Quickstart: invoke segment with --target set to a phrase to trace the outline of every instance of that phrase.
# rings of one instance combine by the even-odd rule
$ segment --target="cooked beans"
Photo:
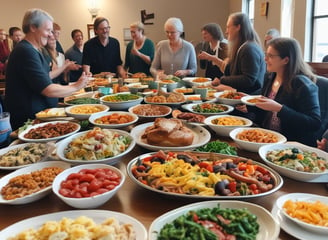
[[[14,177],[1,189],[2,198],[6,200],[11,200],[23,197],[39,191],[51,185],[54,179],[59,173],[63,171],[63,169],[58,167],[48,167],[43,169],[32,172],[28,174],[25,174]]]
[[[66,122],[68,123],[54,123],[56,124],[51,123],[35,128],[32,129],[25,134],[24,137],[30,139],[40,139],[51,138],[65,135],[74,131],[78,128],[76,124],[71,122]]]

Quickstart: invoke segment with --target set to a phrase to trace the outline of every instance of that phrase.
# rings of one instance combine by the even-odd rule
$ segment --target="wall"
[[[226,20],[229,13],[229,0],[207,0],[205,5],[198,0],[158,0],[154,1],[150,0],[99,0],[101,8],[98,16],[103,16],[109,19],[111,27],[110,34],[121,42],[123,52],[125,48],[123,38],[123,28],[129,28],[129,24],[140,19],[140,10],[145,9],[147,13],[154,13],[156,18],[148,21],[155,24],[146,26],[146,35],[155,42],[165,38],[163,26],[166,19],[173,16],[180,17],[184,23],[186,35],[186,39],[190,41],[200,41],[201,37],[200,30],[203,25],[209,22],[216,22],[222,25],[224,30]],[[91,16],[87,9],[87,0],[31,0],[27,1],[15,0],[10,0],[1,7],[2,12],[0,16],[0,27],[8,30],[10,26],[21,26],[22,19],[24,14],[27,9],[36,7],[41,8],[47,11],[53,16],[55,20],[62,28],[61,33],[60,40],[65,50],[73,44],[70,35],[71,30],[78,27],[84,32],[85,40],[87,37],[87,24],[92,23]]]
[[[154,25],[146,25],[146,35],[155,42],[166,38],[163,28],[164,23],[166,19],[172,16],[180,17],[184,23],[187,40],[197,42],[201,40],[200,29],[203,25],[209,22],[215,22],[219,23],[225,32],[226,20],[230,13],[241,11],[241,7],[244,0],[208,0],[203,2],[199,0],[137,0],[99,0],[101,10],[98,15],[108,17],[111,27],[110,34],[118,39],[121,43],[122,57],[125,52],[125,47],[123,39],[123,28],[128,28],[131,23],[140,19],[140,11],[145,9],[147,13],[155,13],[155,19],[149,20]],[[62,28],[60,40],[65,50],[73,44],[70,36],[71,29],[79,28],[84,32],[85,40],[87,37],[87,24],[92,23],[91,16],[87,9],[87,0],[31,0],[27,1],[17,0],[10,0],[1,6],[0,27],[7,30],[11,26],[21,26],[21,22],[24,14],[27,9],[37,7],[48,11]],[[269,4],[268,16],[260,16],[260,5],[265,0],[255,0],[255,17],[254,26],[262,40],[268,28],[276,28],[280,30],[281,23],[281,8],[283,0],[267,0]],[[297,0],[295,8],[294,31],[291,35],[299,40],[303,49],[305,42],[305,13],[307,0]]]

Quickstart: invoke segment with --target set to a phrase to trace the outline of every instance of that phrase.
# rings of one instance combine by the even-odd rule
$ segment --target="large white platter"
[[[281,227],[284,231],[292,236],[297,238],[301,240],[327,240],[327,234],[321,234],[317,232],[312,232],[301,226],[295,222],[286,217],[282,212],[280,205],[279,201],[278,203],[279,197],[277,201],[274,205],[271,212],[274,218],[279,222]],[[295,198],[296,197],[301,200],[302,199],[307,199],[315,197],[318,197],[318,196],[319,195],[300,193],[292,193],[294,194],[283,195],[284,199],[286,197],[291,197]],[[319,197],[323,197],[324,196],[319,196]],[[279,199],[282,200],[282,198]]]
[[[134,176],[133,171],[134,166],[139,165],[140,160],[153,155],[157,152],[150,152],[136,157],[129,162],[127,166],[127,173],[131,180],[141,187],[150,191],[158,193],[168,197],[179,198],[195,199],[204,200],[204,199],[211,200],[216,200],[220,199],[225,200],[235,200],[256,198],[266,196],[271,194],[277,191],[281,188],[283,184],[283,180],[281,176],[275,171],[264,164],[254,161],[256,164],[270,172],[271,177],[273,178],[274,184],[273,188],[265,192],[250,195],[246,195],[234,196],[235,195],[227,196],[219,195],[209,196],[192,194],[188,194],[171,192],[164,191],[145,184],[140,181]],[[249,161],[249,159],[242,158],[238,156],[234,156],[216,153],[210,153],[212,158],[219,159],[224,159],[228,158],[233,160],[234,159],[245,161]],[[186,152],[191,154],[196,153],[202,158],[209,158],[209,153],[193,152],[188,151]],[[176,150],[177,153],[185,151]]]
[[[137,240],[147,240],[147,232],[143,224],[136,219],[132,217],[122,213],[112,211],[100,210],[74,210],[72,211],[66,211],[42,215],[23,220],[12,225],[6,228],[0,232],[0,239],[7,239],[14,236],[20,232],[31,228],[37,229],[38,228],[47,221],[60,221],[63,217],[70,218],[74,219],[80,216],[85,216],[91,218],[98,224],[102,223],[104,221],[108,218],[112,217],[116,219],[121,223],[127,223],[132,224],[133,228],[136,232]]]
[[[236,201],[205,201],[191,204],[175,209],[164,214],[154,220],[151,225],[148,232],[150,240],[156,240],[157,236],[156,232],[159,232],[164,225],[171,222],[178,217],[185,214],[189,211],[204,208],[211,208],[216,207],[219,203],[221,208],[236,208],[234,209],[246,208],[252,213],[256,215],[258,219],[257,219],[260,226],[259,232],[256,239],[259,240],[275,240],[278,238],[280,230],[279,224],[268,211],[261,206],[246,202]]]
[[[30,130],[45,126],[45,125],[50,124],[64,123],[68,123],[70,121],[55,121],[51,122],[46,122],[38,124],[33,125],[22,132],[18,135],[18,138],[23,141],[26,142],[43,142],[56,141],[72,135],[80,130],[81,127],[78,123],[70,122],[76,126],[76,130],[73,131],[67,134],[55,137],[50,138],[36,139],[25,138],[24,135],[28,133]]]
[[[272,144],[260,147],[259,154],[263,161],[272,168],[274,169],[282,175],[299,181],[306,182],[328,182],[328,170],[322,172],[316,173],[305,172],[299,171],[282,166],[280,166],[268,160],[267,160],[266,156],[268,151],[277,150],[281,150],[291,148],[297,148],[303,151],[314,152],[320,157],[325,158],[328,162],[328,153],[321,150],[317,148],[312,147],[296,142],[288,142],[281,144]]]
[[[24,174],[28,174],[35,171],[40,170],[47,167],[59,167],[63,169],[68,169],[71,165],[67,163],[60,161],[48,161],[46,162],[36,163],[27,167],[19,169],[5,176],[0,179],[0,190],[14,177],[19,176]],[[14,199],[12,200],[5,200],[2,196],[0,193],[0,204],[6,204],[15,205],[24,204],[36,201],[44,197],[51,192],[52,186],[52,185],[49,186],[39,191],[23,197]],[[0,239],[5,239],[3,238],[0,237]]]
[[[203,145],[210,141],[211,137],[211,136],[208,130],[201,126],[190,124],[186,124],[184,125],[194,132],[194,139],[192,144],[187,146],[177,147],[165,147],[161,146],[151,145],[145,142],[141,137],[144,133],[146,128],[153,125],[154,123],[155,122],[150,122],[148,123],[142,124],[137,126],[132,129],[130,133],[131,135],[135,140],[138,145],[147,149],[150,150],[156,151],[164,149],[169,150],[191,150]]]

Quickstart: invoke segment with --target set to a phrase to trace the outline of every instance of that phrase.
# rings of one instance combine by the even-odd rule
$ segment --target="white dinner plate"
[[[0,157],[10,151],[18,148],[22,148],[34,143],[22,143],[24,144],[11,145],[5,148],[1,149],[0,150]],[[43,144],[47,144],[48,150],[47,148],[47,153],[43,156],[39,162],[41,162],[47,159],[55,149],[55,144],[51,143],[41,143]],[[35,163],[25,164],[26,165],[11,166],[5,167],[7,166],[0,166],[0,169],[3,170],[14,170],[29,166],[32,164],[38,163],[36,161]]]
[[[280,222],[280,226],[284,231],[292,236],[297,238],[301,240],[327,240],[327,234],[321,234],[312,232],[307,230],[285,216],[282,212],[282,211],[276,202],[273,207],[271,212],[274,218],[279,222]],[[312,194],[294,193],[296,194],[300,194],[304,197],[307,195],[314,195]],[[283,195],[283,197],[284,197],[288,195]]]
[[[278,238],[280,230],[278,222],[274,218],[267,210],[262,207],[258,205],[246,202],[236,201],[205,201],[187,205],[173,210],[166,213],[155,219],[152,223],[149,229],[148,235],[150,240],[156,240],[157,236],[156,232],[160,232],[161,228],[167,223],[171,222],[178,217],[185,214],[191,210],[195,210],[205,208],[212,208],[217,207],[219,203],[221,208],[233,208],[238,209],[245,208],[249,210],[253,214],[257,215],[257,220],[260,226],[258,234],[256,240],[275,240]]]
[[[241,98],[241,102],[247,105],[251,106],[255,106],[256,104],[248,101],[255,98],[260,98],[264,96],[260,95],[248,95],[246,96],[245,96]]]
[[[132,129],[130,133],[130,134],[135,140],[138,145],[145,148],[149,150],[156,151],[165,149],[166,150],[174,150],[178,151],[191,150],[203,145],[209,142],[211,138],[209,131],[204,128],[204,127],[192,124],[185,124],[185,126],[189,128],[194,134],[194,139],[192,144],[187,146],[177,147],[165,147],[161,146],[151,145],[147,143],[141,137],[144,133],[146,128],[153,125],[155,123],[153,122],[149,122],[137,126]]]
[[[314,232],[320,234],[324,234],[328,236],[328,227],[318,226],[313,224],[309,224],[288,215],[283,208],[284,203],[288,200],[290,200],[294,202],[299,201],[307,202],[312,203],[319,201],[324,204],[328,206],[328,197],[326,197],[319,195],[314,194],[298,193],[289,193],[291,194],[286,194],[282,196],[277,199],[275,204],[281,212],[280,213],[286,218],[300,226],[301,228],[306,230],[310,232]]]
[[[4,229],[0,233],[0,239],[8,239],[9,237],[13,237],[20,232],[32,228],[37,229],[43,224],[48,221],[59,221],[65,217],[74,219],[81,216],[85,216],[93,219],[98,225],[107,219],[112,217],[116,219],[121,223],[127,223],[132,225],[136,233],[136,240],[147,240],[147,232],[144,225],[134,218],[125,214],[117,212],[104,210],[73,210],[71,211],[65,211],[54,213],[42,215],[23,220],[16,223]]]
[[[76,126],[76,129],[73,131],[67,134],[55,137],[38,139],[32,139],[24,137],[24,135],[28,133],[30,130],[45,126],[45,125],[50,124],[64,123],[68,123],[70,121],[55,121],[51,122],[46,122],[38,124],[33,125],[29,127],[18,135],[18,138],[23,141],[26,142],[43,142],[56,141],[64,138],[74,134],[79,131],[81,127],[78,123],[70,122]]]
[[[27,167],[19,169],[11,173],[6,175],[0,179],[0,191],[10,180],[11,179],[18,176],[26,174],[43,169],[47,167],[59,167],[63,169],[71,168],[70,167],[71,165],[67,163],[60,161],[46,161],[48,162],[44,162],[36,163]],[[24,204],[36,201],[42,198],[51,192],[52,186],[51,184],[50,186],[49,186],[29,195],[24,196],[19,198],[16,198],[12,200],[5,200],[2,196],[0,193],[0,204],[6,204],[15,205]],[[0,237],[0,239],[5,239],[3,238]]]

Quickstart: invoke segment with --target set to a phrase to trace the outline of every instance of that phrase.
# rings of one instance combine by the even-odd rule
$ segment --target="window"
[[[244,3],[244,11],[247,15],[248,14],[250,20],[253,26],[254,24],[254,8],[255,0],[245,0]]]
[[[312,62],[321,62],[324,56],[328,55],[328,34],[327,30],[328,22],[328,1],[326,0],[313,0],[313,16],[312,21],[313,19],[312,42]]]

